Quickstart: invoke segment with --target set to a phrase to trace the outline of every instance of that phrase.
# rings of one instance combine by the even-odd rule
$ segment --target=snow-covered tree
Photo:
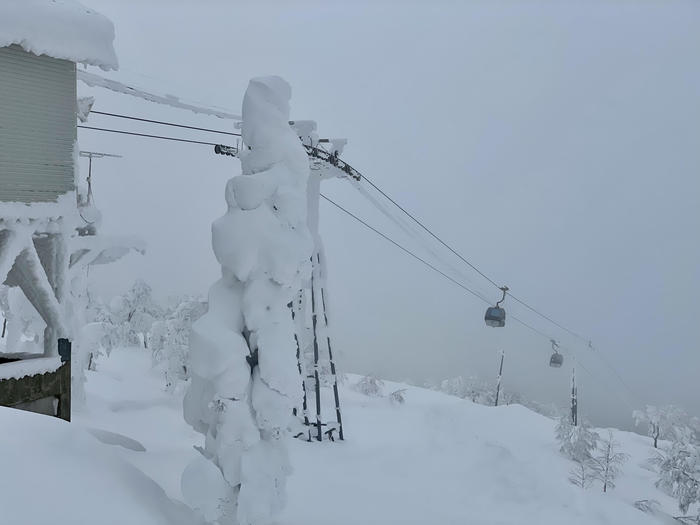
[[[658,448],[658,439],[674,439],[675,429],[687,426],[690,421],[686,413],[680,408],[670,405],[663,407],[648,405],[642,410],[637,410],[633,411],[633,416],[636,425],[645,424],[648,426],[648,434],[653,440],[653,444],[654,448]]]
[[[658,487],[677,499],[679,508],[683,513],[687,512],[690,506],[696,503],[700,503],[700,448],[692,442],[690,432],[685,432],[678,435],[671,445],[659,453],[653,460],[659,468],[659,477],[656,483]]]
[[[114,324],[121,325],[125,339],[121,344],[136,345],[148,347],[148,334],[154,322],[163,316],[162,308],[155,301],[152,296],[152,289],[147,283],[139,279],[133,285],[124,295],[114,297],[110,304],[110,308],[114,320]]]
[[[205,300],[197,298],[183,298],[175,307],[166,314],[164,319],[155,321],[151,327],[149,338],[154,365],[162,365],[167,390],[173,390],[178,382],[188,379],[189,338],[192,326],[206,311],[207,305]]]
[[[564,455],[573,460],[579,462],[590,462],[594,451],[596,450],[599,435],[591,429],[587,422],[582,421],[577,425],[572,424],[569,415],[558,418],[558,423],[555,430],[557,439],[560,445],[560,450]]]
[[[576,465],[569,471],[569,481],[576,486],[580,488],[585,489],[589,487],[593,481],[595,473],[592,467],[590,460],[575,461]]]
[[[592,462],[594,466],[594,473],[593,477],[602,483],[603,492],[607,492],[608,488],[615,488],[615,480],[621,471],[622,465],[629,459],[629,455],[618,451],[620,445],[613,437],[612,431],[609,431],[607,437],[601,440],[597,453],[592,458]]]
[[[285,484],[290,468],[285,441],[294,408],[301,403],[301,378],[297,369],[295,328],[288,305],[302,287],[302,280],[310,278],[313,241],[307,226],[307,191],[309,163],[305,150],[289,124],[290,86],[280,77],[264,77],[251,80],[243,100],[242,136],[244,144],[241,153],[242,174],[228,181],[225,196],[229,210],[212,225],[212,242],[215,255],[222,268],[222,277],[209,289],[208,312],[193,325],[190,340],[190,365],[191,381],[183,404],[185,420],[205,437],[202,455],[188,466],[182,476],[183,497],[209,520],[221,524],[256,525],[269,523],[284,504]]]

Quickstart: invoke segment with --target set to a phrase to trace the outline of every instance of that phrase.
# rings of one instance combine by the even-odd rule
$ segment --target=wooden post
[[[61,337],[58,341],[58,353],[61,359],[62,364],[58,371],[59,379],[60,391],[57,412],[57,417],[69,421],[71,420],[71,360],[72,346],[70,340]]]

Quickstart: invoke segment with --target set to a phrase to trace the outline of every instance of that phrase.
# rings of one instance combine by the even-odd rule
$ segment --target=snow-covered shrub
[[[268,523],[284,504],[285,484],[290,468],[285,441],[293,409],[301,403],[301,378],[297,369],[295,328],[288,305],[302,287],[302,280],[310,278],[313,243],[306,221],[309,162],[305,150],[288,123],[291,87],[279,76],[252,79],[244,96],[242,134],[244,145],[241,152],[242,174],[228,181],[225,194],[228,210],[212,225],[212,242],[215,255],[222,268],[221,277],[209,290],[207,313],[193,324],[190,339],[189,371],[191,379],[183,404],[184,419],[197,431],[205,435],[203,458],[212,464],[204,465],[200,457],[183,472],[182,487],[186,502],[220,524],[254,525]]]
[[[638,500],[634,502],[634,507],[643,512],[649,514],[654,514],[660,509],[660,505],[659,501],[652,499],[641,499],[643,500]]]
[[[659,470],[659,476],[656,485],[670,495],[676,498],[680,510],[685,513],[692,504],[700,503],[700,448],[695,444],[691,442],[690,433],[685,433],[677,437],[672,444],[658,454],[654,460]]]
[[[590,462],[593,453],[596,449],[599,435],[591,429],[587,422],[583,421],[574,426],[568,416],[563,416],[559,418],[555,431],[557,439],[560,445],[560,451],[567,457],[578,462]]]
[[[372,397],[383,397],[384,382],[373,376],[365,376],[358,381],[352,388],[356,391],[364,395]]]

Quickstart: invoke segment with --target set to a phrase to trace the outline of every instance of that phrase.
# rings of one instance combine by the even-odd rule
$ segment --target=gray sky
[[[596,423],[629,426],[631,406],[676,403],[700,413],[700,339],[697,328],[700,291],[700,179],[700,4],[694,1],[632,2],[216,2],[84,0],[115,22],[121,70],[109,76],[145,88],[237,112],[250,77],[278,73],[293,85],[292,118],[317,120],[321,136],[349,138],[344,158],[410,210],[497,282],[509,285],[513,293],[594,342],[598,354],[510,300],[505,308],[568,347],[564,369],[549,369],[549,341],[511,322],[502,330],[487,328],[483,321],[484,305],[326,204],[321,204],[321,228],[328,254],[333,328],[343,370],[421,382],[459,375],[495,376],[499,348],[507,351],[503,384],[538,400],[566,405],[572,351],[578,354],[581,408]],[[149,243],[149,253],[92,272],[96,288],[106,296],[124,289],[137,277],[145,278],[159,294],[204,293],[219,274],[210,246],[210,222],[224,212],[224,181],[239,172],[239,162],[215,155],[206,147],[80,131],[81,148],[125,155],[123,159],[95,161],[95,197],[104,214],[104,232],[139,235]],[[80,86],[80,92],[98,96],[94,109],[231,130],[231,123]],[[409,240],[342,181],[326,181],[322,191],[402,242]],[[214,136],[92,116],[90,124],[218,142]],[[497,290],[452,257],[466,284],[496,301]],[[600,355],[619,371],[630,390],[625,389]]]

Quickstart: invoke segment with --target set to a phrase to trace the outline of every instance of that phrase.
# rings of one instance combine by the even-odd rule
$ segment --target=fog
[[[632,409],[647,404],[678,404],[700,414],[700,340],[697,327],[700,291],[700,180],[700,5],[696,2],[209,2],[84,0],[114,21],[121,69],[108,77],[208,106],[226,107],[237,114],[249,78],[264,74],[279,74],[292,84],[292,118],[317,120],[321,137],[348,137],[344,158],[415,215],[496,282],[508,285],[516,296],[592,342],[595,350],[508,298],[504,307],[544,335],[510,322],[501,330],[484,326],[484,304],[326,203],[321,203],[321,228],[329,264],[330,319],[341,370],[421,383],[461,375],[495,379],[499,350],[506,351],[503,386],[539,401],[566,405],[571,367],[576,355],[580,410],[596,424],[630,428]],[[138,235],[148,243],[148,252],[90,272],[94,289],[106,298],[125,289],[138,277],[147,280],[161,298],[182,293],[205,294],[219,270],[210,247],[210,223],[225,210],[223,185],[241,169],[237,160],[214,155],[211,147],[80,130],[80,149],[121,154],[124,158],[93,161],[94,197],[104,216],[103,232]],[[80,94],[96,96],[95,110],[231,130],[231,123],[79,85]],[[322,192],[401,242],[411,242],[341,179],[323,182]],[[92,115],[89,125],[216,142],[222,137]],[[442,256],[461,272],[461,282],[496,302],[500,292],[442,248]],[[549,368],[550,336],[561,342],[566,360],[562,370]]]

